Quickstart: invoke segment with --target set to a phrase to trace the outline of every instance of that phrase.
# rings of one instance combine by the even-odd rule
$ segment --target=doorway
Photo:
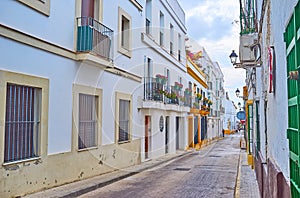
[[[180,149],[179,148],[179,141],[180,137],[179,139],[180,127],[180,117],[176,117],[176,150]]]
[[[169,116],[166,116],[165,125],[165,152],[166,154],[170,151],[168,151],[169,137]]]
[[[149,152],[151,149],[151,117],[149,116],[145,116],[145,143],[144,141],[145,145],[144,144],[145,148],[145,159],[148,159],[149,157]]]

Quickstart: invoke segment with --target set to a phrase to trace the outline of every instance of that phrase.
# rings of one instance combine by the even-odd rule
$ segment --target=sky
[[[188,33],[188,37],[195,41],[200,45],[204,47],[212,60],[218,62],[224,75],[225,91],[228,92],[230,99],[236,103],[243,101],[235,96],[235,92],[238,87],[242,93],[242,88],[245,84],[245,71],[242,69],[235,69],[232,65],[229,58],[230,53],[234,50],[238,53],[239,45],[239,35],[240,27],[238,22],[239,18],[239,4],[237,0],[178,0],[178,1],[185,12],[186,20],[186,26]]]

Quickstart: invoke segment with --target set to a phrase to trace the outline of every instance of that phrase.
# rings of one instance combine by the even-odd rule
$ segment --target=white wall
[[[1,11],[0,14],[0,23],[34,36],[39,38],[69,49],[72,50],[74,49],[74,36],[75,14],[75,0],[66,0],[62,1],[52,0],[50,7],[50,16],[48,17],[18,1],[6,0],[0,2]]]
[[[262,68],[257,70],[257,84],[262,86],[258,86],[257,92],[260,100],[260,121],[261,145],[262,149],[261,152],[264,157],[273,159],[278,165],[286,178],[289,178],[289,150],[287,136],[287,125],[288,121],[287,104],[287,94],[286,71],[286,49],[283,37],[286,25],[292,13],[293,9],[297,2],[296,0],[288,1],[283,4],[280,0],[275,0],[271,2],[271,23],[270,36],[270,40],[267,40],[267,28],[266,16],[263,28],[264,33],[262,36],[263,38],[262,43],[264,47],[263,50],[262,59],[264,63]],[[268,65],[267,47],[271,46],[271,45],[275,47],[276,53],[276,63],[277,67],[276,72],[276,93],[268,93],[269,84],[268,83],[269,80]],[[265,125],[264,102],[265,98],[267,101],[267,126]],[[267,137],[268,143],[267,149],[264,144]],[[267,128],[267,136],[266,138],[265,131],[266,126]]]

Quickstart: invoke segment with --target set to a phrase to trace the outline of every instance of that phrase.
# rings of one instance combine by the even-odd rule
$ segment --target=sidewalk
[[[254,170],[248,164],[247,157],[247,153],[245,149],[241,149],[240,154],[239,170],[238,174],[236,192],[235,197],[238,198],[259,198],[260,196],[258,184]]]
[[[71,183],[49,189],[25,196],[25,198],[39,198],[43,197],[52,198],[72,198],[86,193],[105,186],[115,182],[131,176],[141,172],[171,161],[187,155],[192,154],[192,151],[177,151],[177,154],[168,154],[159,158],[150,160],[142,163],[138,165],[115,171],[76,182]]]

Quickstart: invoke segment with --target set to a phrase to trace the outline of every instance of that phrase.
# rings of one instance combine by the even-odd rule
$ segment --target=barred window
[[[119,102],[119,137],[118,141],[121,142],[128,141],[130,137],[129,138],[129,133],[130,123],[129,125],[130,119],[130,101],[128,100],[124,100],[120,99]]]
[[[6,104],[5,131],[5,141],[4,162],[11,162],[38,157],[39,155],[39,148],[40,128],[41,106],[41,88],[13,84],[7,83]]]
[[[79,121],[78,142],[78,149],[83,149],[87,148],[94,147],[96,146],[97,134],[97,129],[98,107],[98,96],[82,94],[79,94]]]

